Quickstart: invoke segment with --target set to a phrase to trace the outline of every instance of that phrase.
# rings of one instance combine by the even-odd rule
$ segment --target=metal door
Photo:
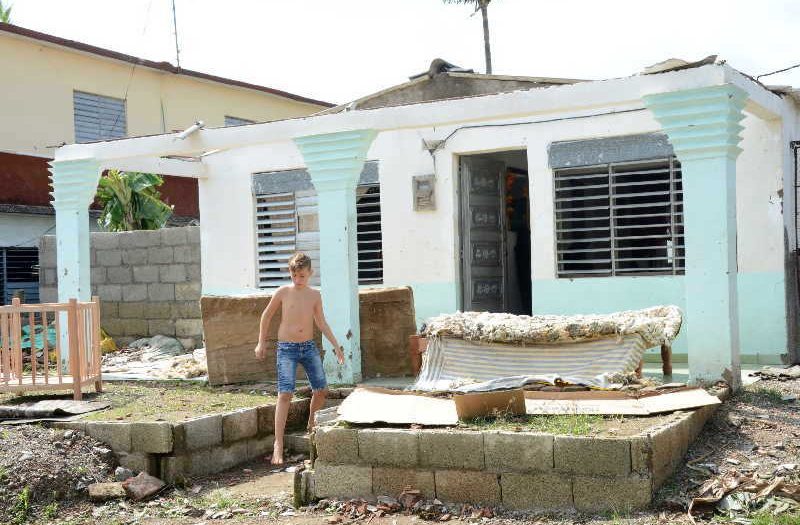
[[[505,164],[491,159],[464,156],[460,158],[460,186],[461,192],[460,205],[462,284],[462,308],[466,311],[479,311],[502,312],[506,311],[506,301],[505,212],[505,186],[504,182]]]

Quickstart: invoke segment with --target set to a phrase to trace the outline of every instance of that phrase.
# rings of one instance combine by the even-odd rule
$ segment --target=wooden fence
[[[22,304],[16,297],[10,306],[0,306],[0,392],[23,392],[53,390],[73,390],[75,400],[82,399],[82,390],[94,383],[96,392],[103,391],[100,367],[101,350],[99,297],[93,297],[91,302],[80,302],[71,298],[68,303],[36,304]]]

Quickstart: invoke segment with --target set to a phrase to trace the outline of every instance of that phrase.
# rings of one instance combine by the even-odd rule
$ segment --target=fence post
[[[95,391],[98,393],[102,392],[101,356],[102,358],[101,337],[100,312],[100,300],[99,296],[92,296],[92,354],[96,377],[95,384]]]
[[[78,320],[77,299],[71,297],[69,300],[67,313],[68,323],[68,335],[69,357],[70,375],[72,376],[74,396],[74,400],[78,401],[82,399],[81,386],[81,362],[78,345]]]
[[[21,386],[23,383],[24,363],[21,345],[22,330],[21,319],[21,313],[17,311],[12,313],[11,332],[11,338],[13,338],[14,343],[14,354],[15,366],[18,382]],[[14,297],[12,300],[12,307],[18,308],[22,305],[19,297]]]

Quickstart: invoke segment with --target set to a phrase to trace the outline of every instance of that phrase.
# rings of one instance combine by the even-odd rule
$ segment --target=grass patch
[[[795,513],[789,514],[774,515],[767,512],[761,512],[750,516],[753,525],[800,525],[800,514]]]
[[[21,524],[27,521],[30,510],[30,488],[26,486],[13,500],[13,503],[11,509],[12,523],[16,525]]]
[[[775,388],[764,387],[756,385],[745,388],[741,393],[740,397],[743,402],[754,404],[763,404],[778,405],[784,403],[781,391]]]
[[[587,414],[564,414],[562,415],[533,415],[486,417],[477,418],[463,423],[468,427],[478,430],[503,430],[537,432],[564,435],[575,435],[579,436],[586,435],[598,430],[604,419],[603,416]]]
[[[112,404],[109,409],[88,414],[84,419],[90,421],[165,421],[176,422],[203,415],[226,412],[273,403],[277,401],[276,396],[265,395],[258,391],[250,392],[245,385],[235,391],[223,388],[211,387],[204,383],[188,381],[139,381],[137,382],[108,382],[103,384],[104,392],[98,393],[90,392],[84,395],[84,399],[90,401],[106,401]],[[53,395],[34,395],[16,396],[12,395],[0,395],[0,404],[15,404],[43,399],[52,399]]]

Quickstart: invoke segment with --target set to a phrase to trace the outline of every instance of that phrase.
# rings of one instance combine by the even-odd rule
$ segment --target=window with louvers
[[[291,283],[288,274],[288,260],[296,250],[296,208],[294,192],[256,196],[256,214],[258,273],[258,287],[272,289]]]
[[[358,253],[358,274],[359,284],[379,284],[383,282],[382,230],[381,225],[380,190],[379,185],[365,185],[357,187],[357,231]]]
[[[310,246],[303,246],[298,238],[297,225],[297,199],[294,192],[287,193],[256,195],[256,214],[258,245],[258,284],[259,288],[272,289],[290,283],[288,275],[288,260],[295,251],[310,251]],[[379,185],[361,185],[356,188],[356,210],[358,257],[358,276],[359,284],[379,284],[383,282],[382,236]]]
[[[600,165],[588,167],[560,169],[554,171],[557,273],[561,278],[601,276],[647,275],[675,275],[684,273],[685,261],[683,209],[683,195],[680,163],[674,158]]]
[[[81,143],[121,138],[125,137],[127,128],[125,100],[77,91],[73,91],[75,142]]]

